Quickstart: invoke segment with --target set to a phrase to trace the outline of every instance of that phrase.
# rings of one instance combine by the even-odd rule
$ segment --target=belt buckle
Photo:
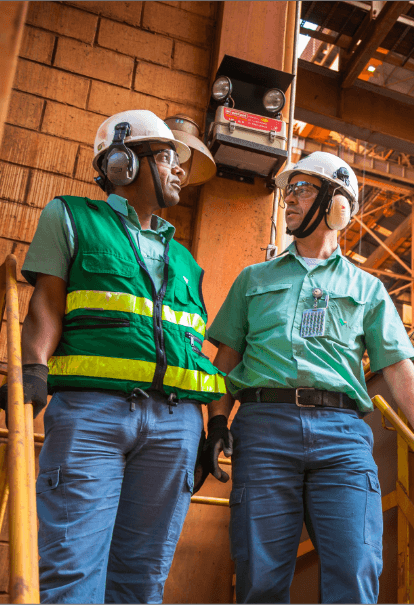
[[[298,387],[300,388],[296,388],[295,397],[295,402],[296,406],[301,407],[308,408],[312,407],[312,408],[316,407],[315,404],[303,404],[299,403],[299,398],[300,396],[299,391],[306,390],[310,390],[314,391],[315,389],[316,388],[308,387]]]

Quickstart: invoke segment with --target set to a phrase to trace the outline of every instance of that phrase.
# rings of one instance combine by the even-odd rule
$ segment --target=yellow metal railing
[[[17,262],[14,255],[9,255],[0,267],[0,321],[2,321],[5,308],[7,308],[8,408],[8,431],[2,430],[0,436],[8,436],[6,458],[6,446],[2,445],[0,451],[0,528],[3,521],[8,499],[9,507],[10,598],[12,603],[39,603],[39,589],[35,477],[34,439],[33,432],[33,408],[31,404],[24,405],[23,392],[20,331],[16,272]],[[7,474],[5,463],[7,457]]]

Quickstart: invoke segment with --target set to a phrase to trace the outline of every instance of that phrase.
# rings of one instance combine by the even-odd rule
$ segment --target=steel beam
[[[388,1],[382,9],[378,17],[370,22],[364,37],[347,64],[342,77],[341,86],[344,88],[350,88],[363,70],[365,66],[398,19],[398,18],[411,4],[407,1]]]
[[[299,59],[295,118],[305,122],[394,150],[414,155],[414,113],[413,109],[414,99],[375,85],[358,80],[352,88],[342,89],[340,85],[340,74],[329,69]]]
[[[359,219],[357,215],[354,218],[358,224],[360,224],[363,228],[366,231],[373,237],[387,253],[387,257],[391,255],[408,273],[412,275],[411,269],[396,255],[394,251],[387,246],[378,236]],[[410,216],[410,222],[411,220],[411,214]],[[410,229],[411,227],[411,221],[410,223]]]
[[[380,245],[367,259],[364,264],[366,267],[379,268],[390,255],[391,251],[395,251],[411,234],[411,228],[412,216],[408,215],[383,243],[381,247]]]

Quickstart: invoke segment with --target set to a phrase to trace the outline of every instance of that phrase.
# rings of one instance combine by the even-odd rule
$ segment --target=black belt
[[[235,398],[239,400],[241,404],[248,402],[279,403],[290,403],[295,404],[299,407],[328,407],[358,410],[356,402],[344,393],[338,392],[321,390],[307,387],[291,388],[259,388],[245,388],[236,394]]]

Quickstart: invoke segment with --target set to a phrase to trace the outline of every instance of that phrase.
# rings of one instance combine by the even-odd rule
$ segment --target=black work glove
[[[208,436],[204,447],[203,460],[203,468],[207,473],[212,473],[215,478],[224,483],[229,480],[229,475],[219,467],[218,458],[221,450],[227,458],[233,454],[233,437],[230,431],[227,427],[227,418],[223,415],[217,415],[210,419],[208,423]]]
[[[204,448],[206,441],[206,435],[204,430],[203,430],[200,438],[194,472],[194,482],[193,495],[198,492],[204,483],[210,471],[206,468],[206,464],[204,462]]]
[[[33,416],[36,417],[47,404],[47,386],[48,366],[41,364],[24,364],[22,368],[24,399],[24,403],[33,403]],[[8,390],[7,383],[0,388],[0,408],[6,411],[6,427],[8,422],[7,406]]]

